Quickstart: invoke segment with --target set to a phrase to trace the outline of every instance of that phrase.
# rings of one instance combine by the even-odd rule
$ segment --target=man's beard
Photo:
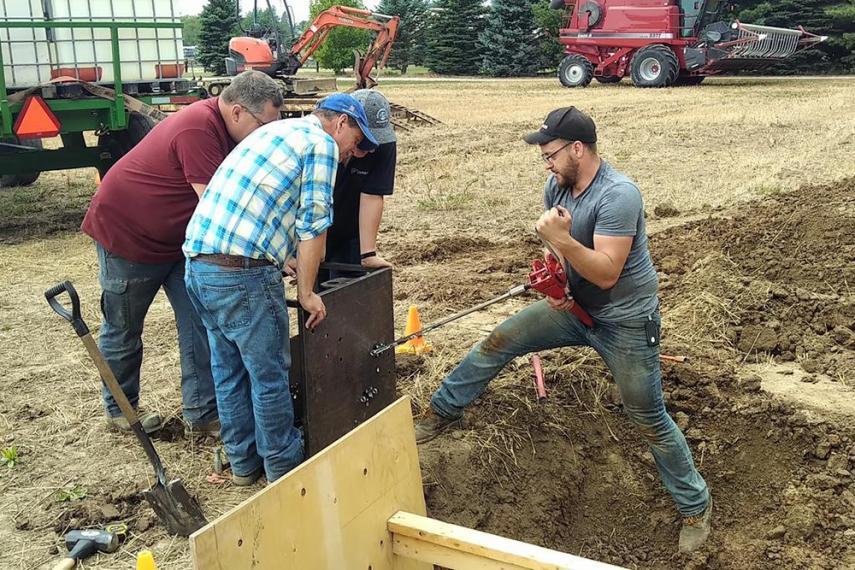
[[[574,187],[578,178],[579,162],[574,161],[567,164],[567,166],[562,170],[555,173],[560,187],[565,188],[570,188]]]

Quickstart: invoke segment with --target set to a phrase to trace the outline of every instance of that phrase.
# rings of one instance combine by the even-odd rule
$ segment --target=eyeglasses
[[[548,155],[541,154],[542,160],[547,164],[551,164],[555,156],[561,151],[572,144],[576,141],[571,141],[562,146],[558,149]]]
[[[246,107],[242,105],[239,106],[245,111],[251,116],[252,116],[257,123],[259,127],[261,127],[267,124],[263,121],[254,113],[249,109]]]

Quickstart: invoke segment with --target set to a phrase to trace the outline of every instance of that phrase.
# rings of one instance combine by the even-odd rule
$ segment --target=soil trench
[[[651,453],[624,415],[610,376],[592,351],[568,348],[542,353],[549,395],[546,404],[537,404],[529,361],[521,357],[506,368],[468,412],[466,426],[420,447],[430,516],[630,568],[855,568],[855,413],[855,331],[855,179],[832,184],[808,187],[742,206],[730,215],[693,221],[652,236],[651,249],[660,274],[663,323],[663,353],[689,355],[688,364],[663,363],[663,383],[668,409],[686,436],[697,464],[716,499],[712,540],[699,552],[682,557],[675,552],[681,521],[659,478]],[[518,280],[537,246],[465,245],[444,252],[439,242],[423,246],[417,278],[399,283],[398,295],[409,297],[408,286],[438,302],[444,288],[470,291],[468,298],[450,300],[444,305],[456,308],[485,298]],[[439,381],[489,326],[481,321],[478,327],[449,328],[433,339],[435,345],[456,346],[440,365],[423,359],[401,363],[401,372],[423,410],[430,393],[423,384]],[[484,294],[455,282],[457,266],[484,278]],[[442,285],[425,291],[422,285],[443,271]],[[497,250],[508,270],[496,266]],[[443,259],[434,269],[424,261]]]

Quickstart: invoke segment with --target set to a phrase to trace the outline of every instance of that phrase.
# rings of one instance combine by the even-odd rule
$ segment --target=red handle
[[[538,259],[532,260],[532,270],[529,275],[529,283],[530,287],[549,297],[556,299],[562,299],[567,297],[567,278],[562,264],[549,253],[544,260]],[[593,321],[590,316],[578,303],[574,303],[570,311],[584,324],[589,328],[593,327]]]

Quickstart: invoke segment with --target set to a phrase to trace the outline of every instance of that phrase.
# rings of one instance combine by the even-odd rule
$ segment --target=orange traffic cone
[[[430,351],[432,347],[430,343],[427,343],[423,336],[419,336],[404,343],[396,348],[396,353],[400,354],[402,353],[415,354],[419,355]],[[404,332],[404,336],[408,336],[416,333],[422,330],[422,325],[420,315],[417,307],[413,305],[409,307],[408,315]]]

